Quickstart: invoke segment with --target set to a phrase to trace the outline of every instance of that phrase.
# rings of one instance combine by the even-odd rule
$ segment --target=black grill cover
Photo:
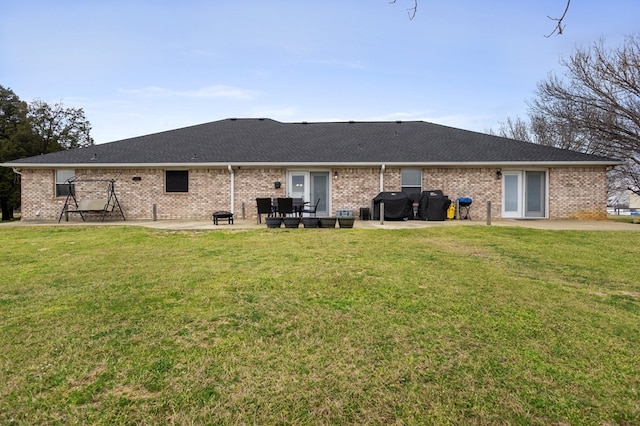
[[[403,192],[380,192],[373,200],[373,219],[376,220],[380,219],[380,203],[384,201],[384,220],[404,220],[413,219],[413,203],[411,198]]]
[[[430,191],[423,191],[420,198],[418,212],[418,218],[423,220],[438,221],[444,221],[446,218],[446,213],[452,201],[446,196],[445,196],[441,190],[432,190]]]

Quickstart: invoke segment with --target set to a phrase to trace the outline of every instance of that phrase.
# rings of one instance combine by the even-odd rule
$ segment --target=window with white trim
[[[422,169],[404,168],[401,171],[401,183],[402,191],[410,197],[414,202],[418,202],[422,191]]]
[[[75,184],[73,183],[73,179],[75,175],[75,169],[57,169],[55,172],[55,197],[66,197],[71,194],[75,194]]]
[[[189,189],[189,175],[188,170],[165,170],[165,192],[170,193],[187,193]]]

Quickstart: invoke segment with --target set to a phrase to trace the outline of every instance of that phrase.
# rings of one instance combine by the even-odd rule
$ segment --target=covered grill
[[[380,192],[373,200],[373,219],[375,220],[380,219],[380,204],[384,202],[384,220],[406,220],[413,219],[414,215],[413,210],[413,201],[405,192]]]
[[[423,220],[438,221],[444,221],[446,218],[446,213],[452,201],[446,196],[445,196],[441,190],[431,190],[429,191],[423,191],[420,198],[418,212],[418,217]]]

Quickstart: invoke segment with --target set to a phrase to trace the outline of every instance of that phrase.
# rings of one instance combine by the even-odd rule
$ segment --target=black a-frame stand
[[[68,191],[66,199],[58,220],[59,223],[64,215],[66,221],[68,221],[68,213],[78,213],[84,222],[85,220],[84,213],[101,213],[103,223],[107,214],[112,212],[117,208],[123,220],[126,220],[115,191],[115,179],[79,179],[74,177],[69,179],[65,182],[68,186]],[[75,184],[78,182],[108,182],[107,197],[98,199],[89,199],[78,201],[75,194]]]

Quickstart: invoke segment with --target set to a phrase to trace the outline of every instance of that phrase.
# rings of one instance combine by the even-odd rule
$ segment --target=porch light
[[[333,174],[334,179],[337,179],[338,177],[338,171],[334,171],[334,176]]]

